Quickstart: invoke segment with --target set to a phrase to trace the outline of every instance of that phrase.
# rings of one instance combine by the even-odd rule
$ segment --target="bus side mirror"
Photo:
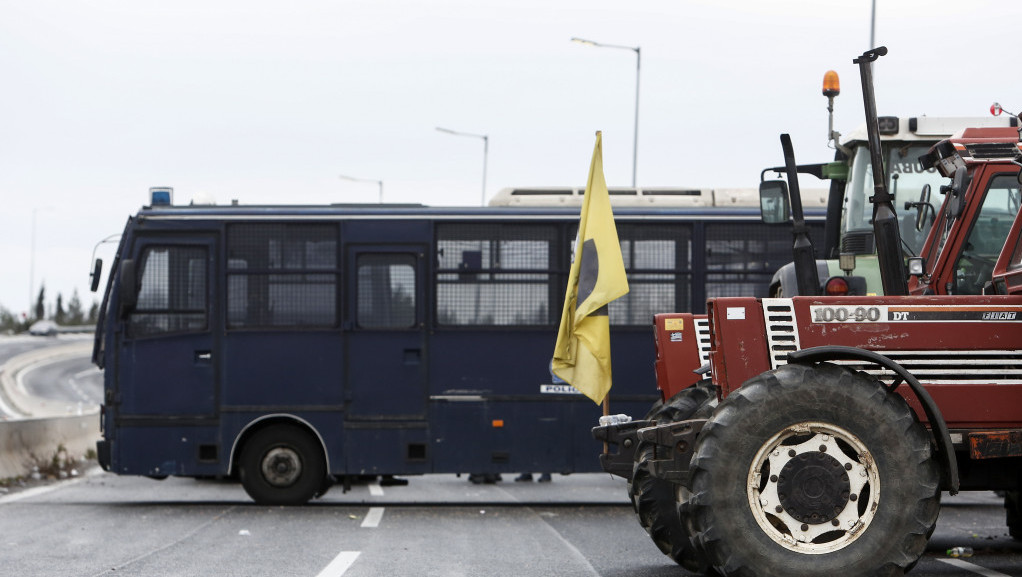
[[[787,223],[790,219],[790,205],[788,197],[788,192],[786,182],[777,180],[779,181],[762,181],[759,188],[761,216],[764,223],[771,224]]]
[[[123,316],[135,308],[137,304],[137,280],[135,262],[129,259],[121,262],[119,269],[119,276],[118,293],[121,315]]]
[[[94,293],[97,291],[101,276],[103,265],[102,259],[96,259],[94,263],[94,267],[92,272],[90,274],[91,283],[90,286],[90,291]]]

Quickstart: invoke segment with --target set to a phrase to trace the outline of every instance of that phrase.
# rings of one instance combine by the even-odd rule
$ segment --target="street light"
[[[441,127],[436,127],[437,131],[457,136],[461,136],[479,138],[483,140],[484,146],[483,172],[481,205],[485,207],[486,199],[486,179],[487,169],[488,147],[488,135],[483,135],[461,132]]]
[[[368,182],[377,183],[379,188],[379,203],[382,204],[383,202],[383,181],[381,180],[368,179],[358,178],[350,176],[344,175],[339,175],[339,178],[350,181],[357,182]]]
[[[636,55],[636,81],[635,114],[633,144],[633,164],[632,187],[636,187],[637,157],[638,127],[639,125],[639,96],[641,60],[641,48],[628,46],[608,44],[601,43],[576,37],[572,37],[571,41],[585,45],[597,47],[629,50],[634,51]]]

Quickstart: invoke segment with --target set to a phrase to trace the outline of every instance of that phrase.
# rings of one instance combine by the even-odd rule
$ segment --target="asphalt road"
[[[70,482],[0,496],[0,562],[4,574],[24,576],[77,575],[157,576],[200,575],[354,577],[383,575],[612,576],[646,577],[691,575],[660,554],[637,523],[624,495],[624,482],[599,473],[555,477],[552,483],[516,483],[507,481],[494,485],[473,485],[453,475],[412,476],[407,487],[356,486],[347,494],[336,487],[321,499],[303,507],[264,507],[251,503],[237,483],[172,479],[161,481],[99,473]],[[988,491],[944,498],[944,511],[926,554],[911,574],[915,576],[1022,576],[1022,545],[1007,538],[1000,499]],[[944,555],[947,547],[972,546],[975,555],[955,561]]]
[[[71,406],[79,404],[93,406],[101,404],[103,393],[102,373],[87,356],[63,359],[33,367],[23,373],[22,378],[26,390],[34,396],[67,404]]]
[[[41,363],[27,366],[17,376],[19,382],[26,392],[41,400],[43,406],[50,405],[60,413],[73,414],[80,410],[92,410],[100,403],[103,393],[102,373],[92,364],[88,353],[72,357],[60,355]],[[78,344],[90,344],[92,335],[69,334],[49,337],[24,335],[10,336],[6,335],[0,336],[0,370],[13,370],[6,363],[19,355],[43,349]],[[5,417],[4,413],[0,412],[0,418]]]
[[[79,339],[83,337],[79,336],[70,337],[64,336],[47,337],[41,336],[30,336],[26,334],[13,336],[0,335],[0,366],[14,356],[44,347],[56,346],[66,344],[72,339]]]

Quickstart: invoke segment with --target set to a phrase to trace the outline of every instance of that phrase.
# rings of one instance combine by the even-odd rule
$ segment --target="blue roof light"
[[[150,195],[150,206],[154,207],[159,206],[168,206],[172,205],[173,199],[173,187],[152,187],[149,189]]]

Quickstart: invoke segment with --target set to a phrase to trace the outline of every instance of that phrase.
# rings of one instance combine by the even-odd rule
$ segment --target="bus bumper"
[[[97,441],[97,460],[104,471],[110,471],[111,459],[111,451],[110,442],[106,439]]]

